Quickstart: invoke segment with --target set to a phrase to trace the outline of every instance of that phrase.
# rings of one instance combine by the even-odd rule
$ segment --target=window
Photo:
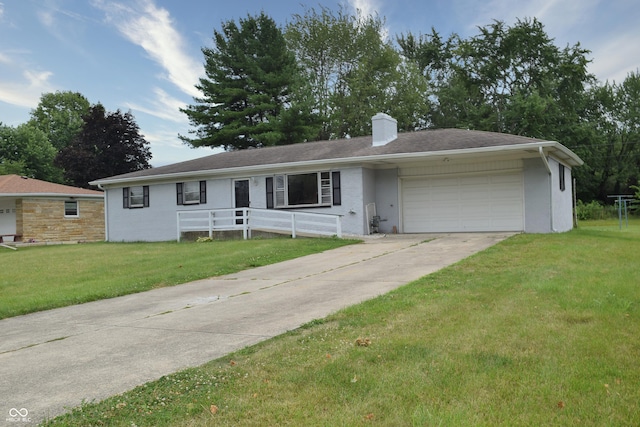
[[[78,202],[74,200],[72,201],[65,201],[64,204],[64,216],[67,217],[78,217],[79,215],[78,206]]]
[[[300,174],[278,175],[266,179],[267,204],[267,208],[303,207],[306,206],[328,206],[341,204],[340,179],[340,172],[316,172]]]
[[[566,187],[565,174],[565,167],[563,164],[559,164],[559,186],[561,191],[565,191]]]
[[[206,203],[206,181],[189,181],[191,182],[177,183],[176,185],[177,205],[201,204]]]
[[[136,186],[134,187],[127,187],[123,188],[123,208],[127,209],[149,207],[149,186]]]

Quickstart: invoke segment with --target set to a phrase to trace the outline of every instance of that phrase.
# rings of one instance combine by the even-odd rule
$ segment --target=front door
[[[234,180],[234,190],[235,208],[246,208],[250,206],[249,191],[249,180],[247,179]],[[237,219],[235,224],[243,224],[242,219]],[[242,211],[236,211],[236,216],[242,216]]]

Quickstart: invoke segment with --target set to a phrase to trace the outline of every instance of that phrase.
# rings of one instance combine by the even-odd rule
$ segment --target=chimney
[[[378,113],[372,117],[372,132],[373,146],[382,146],[396,139],[397,139],[397,120],[384,113]]]

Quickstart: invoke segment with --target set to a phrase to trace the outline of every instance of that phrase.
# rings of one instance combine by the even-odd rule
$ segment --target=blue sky
[[[212,46],[212,33],[222,22],[264,12],[283,25],[294,13],[304,13],[305,6],[316,7],[322,5],[335,10],[340,6],[385,17],[388,34],[392,37],[400,33],[428,33],[433,26],[443,37],[455,32],[465,37],[476,34],[477,26],[490,24],[495,18],[511,25],[518,18],[537,17],[559,47],[580,42],[583,47],[592,51],[590,70],[601,81],[622,81],[629,72],[640,69],[640,3],[636,0],[357,0],[310,1],[288,0],[201,0],[0,0],[0,123],[13,126],[26,122],[32,109],[36,107],[42,93],[61,91],[81,92],[92,104],[100,102],[109,110],[131,111],[144,136],[151,144],[152,164],[156,166],[186,160],[215,152],[208,148],[192,149],[184,145],[176,136],[189,133],[189,122],[177,108],[191,103],[198,94],[194,86],[203,74],[202,46]]]

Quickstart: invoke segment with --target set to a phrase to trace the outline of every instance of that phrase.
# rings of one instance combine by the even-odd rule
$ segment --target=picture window
[[[317,172],[297,174],[277,175],[273,178],[267,178],[267,206],[279,208],[296,207],[306,207],[339,205],[341,196],[340,189],[340,181],[339,172]]]

